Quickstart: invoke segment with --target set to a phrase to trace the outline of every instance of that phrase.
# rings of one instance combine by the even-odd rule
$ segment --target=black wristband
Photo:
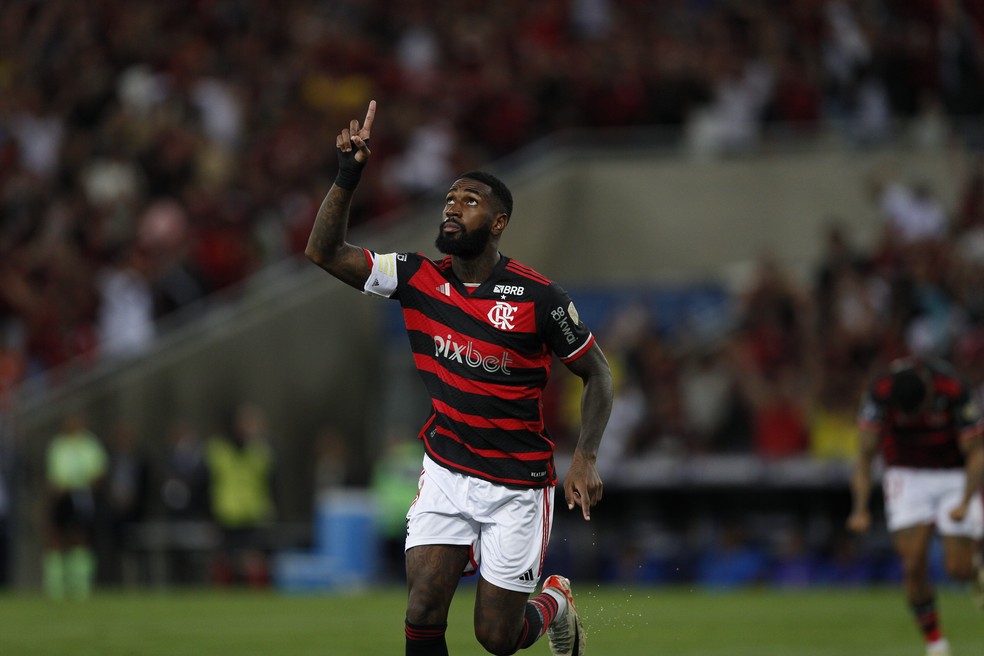
[[[341,149],[337,150],[338,160],[338,170],[334,184],[339,187],[351,191],[355,190],[361,178],[362,172],[365,166],[365,162],[358,162],[355,158],[356,148],[345,153]],[[368,139],[364,142],[368,145]]]

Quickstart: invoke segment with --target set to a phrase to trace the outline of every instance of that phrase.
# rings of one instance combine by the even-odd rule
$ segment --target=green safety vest
[[[210,489],[213,514],[219,524],[228,527],[243,527],[253,525],[271,518],[273,507],[270,491],[269,477],[272,465],[272,455],[269,448],[264,445],[249,444],[242,448],[238,448],[227,440],[220,438],[212,438],[207,445],[207,459],[210,475]]]
[[[49,483],[58,490],[88,490],[108,469],[108,457],[105,449],[96,436],[86,430],[75,433],[59,434],[53,438],[47,449],[47,478]]]

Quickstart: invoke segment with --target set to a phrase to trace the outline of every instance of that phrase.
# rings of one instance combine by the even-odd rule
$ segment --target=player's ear
[[[509,216],[504,213],[500,213],[493,219],[492,228],[493,234],[500,235],[505,229],[509,222]]]

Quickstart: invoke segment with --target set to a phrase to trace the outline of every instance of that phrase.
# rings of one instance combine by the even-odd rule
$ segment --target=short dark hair
[[[911,413],[919,408],[926,397],[928,390],[922,376],[912,367],[898,372],[892,376],[892,384],[889,398],[891,403],[906,413]]]
[[[484,171],[474,170],[459,175],[459,179],[468,179],[477,181],[487,185],[491,188],[493,198],[497,201],[502,212],[511,217],[513,206],[513,198],[511,192],[505,184],[498,178],[492,174]]]

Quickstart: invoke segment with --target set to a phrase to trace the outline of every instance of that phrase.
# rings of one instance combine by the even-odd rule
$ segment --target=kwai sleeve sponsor
[[[583,355],[590,347],[594,340],[592,333],[580,319],[577,309],[565,290],[553,282],[549,287],[546,296],[546,316],[544,322],[544,334],[547,345],[562,361],[571,361]]]

